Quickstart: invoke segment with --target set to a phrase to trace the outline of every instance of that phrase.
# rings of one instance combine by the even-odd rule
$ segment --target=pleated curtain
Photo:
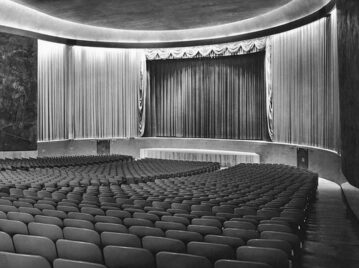
[[[69,134],[68,109],[68,79],[67,75],[68,57],[68,47],[65,45],[52,43],[43,41],[39,41],[38,44],[38,125],[38,140],[41,141],[67,139]]]
[[[39,110],[39,141],[70,139],[95,139],[127,137],[133,137],[138,135],[138,125],[137,92],[141,86],[141,70],[144,66],[145,57],[142,50],[80,47],[76,46],[72,47],[47,42],[39,41]]]
[[[156,60],[147,62],[149,79],[148,83],[145,136],[159,136],[201,138],[246,139],[255,140],[264,140],[268,138],[266,122],[266,96],[264,72],[264,51],[245,55],[224,57],[175,60]]]
[[[274,115],[274,141],[295,144],[315,146],[340,151],[339,110],[339,93],[338,86],[336,20],[334,11],[330,17],[321,19],[305,26],[287,32],[272,36],[272,80]]]

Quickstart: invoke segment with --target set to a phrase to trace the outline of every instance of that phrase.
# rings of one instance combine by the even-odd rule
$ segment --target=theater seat
[[[100,237],[98,233],[93,230],[83,228],[71,227],[65,227],[63,230],[64,239],[78,241],[87,242],[95,244],[100,245]]]
[[[22,235],[18,234],[13,237],[13,239],[14,245],[17,253],[36,255],[37,255],[41,256],[45,258],[51,263],[56,257],[57,259],[57,254],[55,245],[53,241],[46,237],[27,235]]]
[[[106,246],[103,251],[104,255],[105,263],[108,268],[155,268],[155,260],[153,255],[147,250],[148,249],[117,246]]]
[[[20,254],[5,252],[0,252],[0,267],[13,268],[51,268],[50,264],[44,257],[33,255]]]
[[[95,263],[88,262],[78,261],[71,260],[58,258],[53,263],[53,268],[107,268],[104,265]]]
[[[222,228],[222,223],[218,220],[214,219],[210,219],[196,218],[197,219],[193,219],[191,223],[193,225],[199,225],[208,226],[212,226],[216,227],[220,229]]]
[[[212,265],[208,259],[204,257],[188,254],[181,253],[165,252],[160,252],[156,254],[156,258],[157,268],[208,268],[212,268]]]
[[[61,229],[63,226],[63,221],[60,219],[56,217],[50,216],[40,215],[36,215],[35,218],[35,222],[43,223],[47,224],[51,224],[59,226]]]
[[[232,248],[236,248],[245,244],[243,240],[241,238],[235,237],[226,236],[216,235],[206,235],[204,238],[204,242],[215,243],[219,244],[223,244],[231,246]]]
[[[14,248],[12,239],[11,239],[10,235],[4,232],[0,232],[0,251],[10,252],[14,252]]]
[[[273,268],[273,267],[265,263],[255,262],[244,261],[232,260],[219,260],[215,263],[214,268]]]
[[[170,230],[186,230],[186,226],[184,224],[176,222],[158,221],[155,222],[155,227],[160,228],[165,231]]]
[[[183,253],[186,251],[186,245],[181,241],[177,239],[162,237],[148,236],[146,236],[142,238],[142,242],[143,248],[147,249],[153,253],[154,254],[155,254],[161,251],[165,251]]]
[[[248,246],[258,247],[275,248],[283,250],[287,255],[289,257],[290,257],[292,253],[292,249],[290,244],[286,241],[277,239],[254,239],[247,241],[247,243]]]
[[[220,229],[217,227],[212,226],[198,225],[188,225],[187,230],[190,231],[197,232],[203,235],[213,234],[214,235],[218,235],[222,233]]]
[[[10,220],[17,220],[22,222],[26,224],[30,223],[35,221],[33,216],[32,215],[28,213],[16,212],[8,212],[7,214],[7,218]]]
[[[142,238],[142,237],[147,236],[165,236],[163,231],[162,230],[162,229],[154,227],[142,226],[131,226],[129,229],[129,233],[136,235]]]
[[[277,239],[286,241],[291,244],[292,248],[295,252],[299,250],[300,248],[300,241],[297,235],[289,233],[278,232],[270,231],[263,231],[260,238],[265,239]]]
[[[246,246],[242,246],[237,249],[236,255],[238,260],[245,261],[261,262],[266,263],[271,266],[277,268],[289,268],[289,261],[287,256],[286,253],[279,249],[269,248],[263,248]]]
[[[234,237],[238,237],[246,241],[250,239],[254,239],[259,238],[259,234],[258,231],[254,230],[241,229],[233,228],[225,228],[223,231],[223,235],[226,236]]]
[[[112,232],[123,233],[127,233],[128,231],[127,227],[121,224],[113,223],[97,222],[95,225],[95,230],[100,233],[103,232]]]
[[[0,230],[9,234],[9,235],[20,234],[28,234],[28,230],[26,224],[23,224],[25,223],[19,221],[13,220],[0,219]]]
[[[32,222],[28,224],[28,226],[29,234],[32,235],[43,236],[48,238],[54,241],[56,241],[63,238],[63,234],[62,230],[59,226],[51,224],[40,223],[36,222]]]
[[[100,249],[97,245],[91,243],[85,242],[74,241],[59,239],[56,243],[57,250],[58,252],[58,256],[61,258],[74,260],[91,262],[98,263],[103,263],[102,253]]]
[[[191,242],[192,241],[196,241],[200,242],[203,241],[203,237],[200,233],[196,232],[187,231],[175,230],[167,230],[166,233],[166,237],[177,239],[182,241],[185,243]]]
[[[212,243],[202,242],[190,242],[187,246],[187,252],[190,254],[202,256],[207,258],[212,262],[214,262],[220,259],[234,259],[235,257],[235,253],[232,247],[228,246],[230,245]]]
[[[87,229],[94,230],[94,226],[92,222],[85,220],[75,219],[71,219],[67,218],[63,220],[63,222],[65,227],[74,227]]]
[[[103,246],[113,245],[117,246],[136,247],[141,247],[141,241],[139,237],[137,235],[125,233],[101,232],[101,241]]]
[[[234,228],[250,230],[255,230],[257,229],[255,225],[251,223],[247,222],[239,221],[225,221],[223,225],[224,228]]]

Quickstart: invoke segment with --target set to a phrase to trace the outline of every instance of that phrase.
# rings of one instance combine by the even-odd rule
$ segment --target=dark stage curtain
[[[201,138],[245,139],[254,140],[268,140],[268,133],[266,123],[266,98],[264,64],[264,51],[245,55],[214,58],[206,58],[175,60],[156,60],[147,62],[147,69],[149,78],[146,109],[147,114],[145,136],[159,136]]]

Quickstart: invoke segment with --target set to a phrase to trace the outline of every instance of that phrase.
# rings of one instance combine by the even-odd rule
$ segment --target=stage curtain
[[[214,59],[208,58],[156,61],[148,61],[147,65],[150,78],[147,89],[146,128],[145,132],[146,136],[159,136],[205,138],[248,139],[266,140],[268,138],[266,122],[266,98],[264,64],[264,51],[240,56],[219,57]]]
[[[138,93],[142,86],[141,70],[145,65],[145,56],[143,50],[127,49],[97,48],[73,46],[73,47],[39,41],[39,109],[39,141],[69,139],[106,138],[131,137],[138,136]]]
[[[38,43],[38,120],[38,140],[42,141],[68,139],[68,117],[67,110],[68,106],[67,99],[68,95],[67,76],[67,61],[68,47],[64,45],[47,42],[39,40]]]
[[[340,151],[339,110],[339,101],[337,59],[336,28],[335,13],[330,17],[321,19],[315,22],[288,32],[282,33],[272,37],[272,79],[274,114],[274,141],[295,144],[315,146]]]

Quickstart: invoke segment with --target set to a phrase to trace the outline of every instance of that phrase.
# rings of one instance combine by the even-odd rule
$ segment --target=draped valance
[[[155,60],[178,59],[206,57],[231,56],[252,53],[261,51],[265,50],[266,44],[266,37],[254,39],[237,42],[204,46],[183,47],[154,49],[149,49],[145,52],[147,60]]]

